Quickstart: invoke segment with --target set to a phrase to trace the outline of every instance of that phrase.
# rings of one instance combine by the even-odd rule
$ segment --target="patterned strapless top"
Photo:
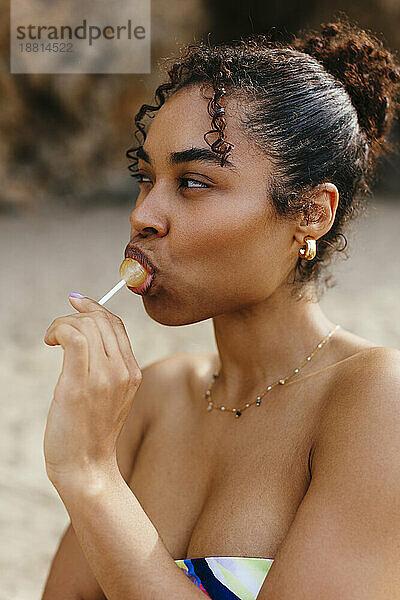
[[[205,557],[199,558],[174,560],[176,564],[184,571],[188,578],[204,592],[211,600],[255,600],[258,595],[267,574],[275,559],[246,557]]]

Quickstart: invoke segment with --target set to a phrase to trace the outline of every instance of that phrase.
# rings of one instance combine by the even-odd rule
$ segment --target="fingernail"
[[[86,296],[84,296],[79,293],[73,292],[68,295],[71,297],[79,298],[83,298]]]

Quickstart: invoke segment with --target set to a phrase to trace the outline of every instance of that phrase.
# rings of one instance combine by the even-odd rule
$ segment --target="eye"
[[[190,178],[181,177],[179,178],[180,184],[179,188],[180,187],[189,188],[189,189],[194,188],[199,188],[197,187],[204,188],[208,188],[209,186],[203,182]],[[183,182],[193,182],[199,185],[193,185],[195,186],[189,185],[182,185]]]
[[[183,177],[179,177],[179,188],[195,189],[198,188],[208,188],[209,186],[205,183],[195,179]],[[144,183],[151,183],[151,181],[145,174],[141,173],[136,173],[132,175],[137,179],[139,184]],[[191,182],[196,185],[190,185],[186,182]]]
[[[134,173],[133,176],[134,177],[137,179],[139,184],[142,183],[147,183],[150,181],[145,181],[142,179],[148,177],[142,173]]]

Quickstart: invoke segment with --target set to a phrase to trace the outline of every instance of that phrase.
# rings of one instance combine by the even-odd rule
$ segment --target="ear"
[[[337,188],[333,183],[327,182],[317,186],[313,189],[309,207],[308,214],[303,216],[297,225],[294,234],[295,239],[299,244],[304,245],[304,238],[308,235],[315,239],[319,239],[329,231],[333,224],[335,217],[339,199],[339,193]]]

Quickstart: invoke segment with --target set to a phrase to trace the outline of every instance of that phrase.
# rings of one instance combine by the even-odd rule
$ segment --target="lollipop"
[[[149,274],[143,266],[136,260],[128,257],[123,260],[120,266],[120,276],[129,286],[133,287],[137,287],[145,282]]]
[[[121,279],[109,292],[97,302],[102,305],[116,293],[120,289],[125,285],[128,285],[132,287],[138,287],[144,283],[149,275],[148,271],[135,259],[128,257],[121,262],[120,269],[119,268]]]

